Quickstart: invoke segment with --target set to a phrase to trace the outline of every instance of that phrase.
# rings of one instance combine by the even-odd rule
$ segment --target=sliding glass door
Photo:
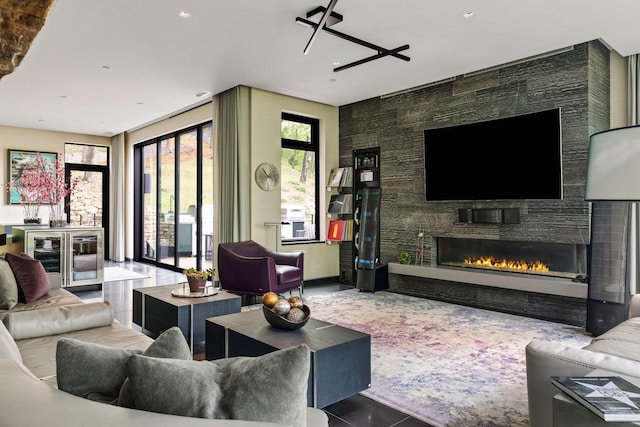
[[[142,155],[142,165],[141,169],[142,175],[142,183],[141,190],[142,208],[140,214],[142,217],[140,222],[136,221],[136,225],[141,223],[143,236],[142,243],[142,257],[145,259],[155,261],[159,255],[159,243],[157,225],[157,219],[158,215],[157,206],[157,184],[158,180],[157,173],[157,144],[150,144],[140,148]]]
[[[213,150],[211,137],[212,125],[208,123],[187,129],[146,142],[135,147],[136,203],[134,210],[136,217],[136,235],[141,237],[135,248],[136,259],[172,267],[177,270],[193,267],[200,269],[212,267],[213,215]]]

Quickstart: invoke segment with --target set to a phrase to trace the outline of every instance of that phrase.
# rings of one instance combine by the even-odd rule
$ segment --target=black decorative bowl
[[[267,307],[263,305],[263,313],[265,318],[271,326],[280,329],[291,330],[295,330],[300,328],[304,326],[308,321],[310,317],[310,310],[307,305],[303,305],[302,309],[305,314],[305,318],[299,322],[293,322],[277,314]]]

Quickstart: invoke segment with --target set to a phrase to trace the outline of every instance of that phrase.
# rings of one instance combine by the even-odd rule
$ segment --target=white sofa
[[[583,348],[579,348],[553,342],[537,341],[530,342],[526,348],[526,359],[529,417],[531,427],[551,427],[553,423],[553,396],[559,393],[559,389],[550,383],[550,376],[583,376],[596,369],[600,369],[628,376],[640,378],[640,295],[634,295],[631,299],[628,319],[601,335],[593,339],[590,344]],[[595,422],[599,420],[594,417]]]
[[[164,426],[186,426],[243,427],[276,426],[280,424],[251,421],[202,419],[160,414],[95,402],[56,389],[56,347],[59,340],[65,337],[109,346],[144,350],[154,341],[145,335],[123,326],[114,320],[112,311],[108,303],[84,304],[79,298],[63,289],[52,289],[47,295],[29,304],[18,304],[10,310],[0,310],[0,401],[1,425],[5,427],[14,426],[103,426],[138,427],[143,425]],[[328,427],[328,419],[325,413],[319,409],[307,408],[307,427]]]

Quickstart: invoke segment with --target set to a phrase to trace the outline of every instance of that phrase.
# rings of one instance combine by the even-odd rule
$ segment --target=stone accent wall
[[[0,0],[0,78],[11,73],[18,67],[55,4],[55,0]]]
[[[351,150],[379,146],[381,153],[381,263],[397,262],[398,253],[407,251],[414,257],[420,226],[425,233],[424,265],[436,265],[436,236],[449,237],[588,244],[590,239],[590,205],[583,200],[584,194],[589,134],[608,128],[609,108],[609,50],[598,41],[578,45],[563,53],[469,76],[459,76],[453,81],[382,99],[374,98],[340,107],[340,166],[351,166]],[[518,115],[561,107],[563,152],[564,200],[529,201],[425,202],[424,187],[423,129],[457,125]],[[458,208],[519,208],[521,224],[507,225],[466,224],[458,222],[457,214]],[[351,282],[353,272],[352,247],[343,243],[340,250],[341,276]],[[396,285],[390,283],[392,291]]]

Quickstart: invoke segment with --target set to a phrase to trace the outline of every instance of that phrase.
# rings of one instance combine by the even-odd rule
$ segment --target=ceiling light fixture
[[[472,18],[475,15],[473,11],[470,11],[465,13],[464,12],[463,17],[466,19]]]
[[[304,51],[305,56],[309,51],[321,29],[335,36],[362,46],[375,50],[377,54],[371,56],[336,68],[332,71],[337,72],[381,58],[388,56],[392,56],[406,61],[410,61],[409,57],[398,52],[409,49],[408,43],[395,49],[387,49],[346,34],[334,30],[329,27],[342,21],[342,15],[332,12],[338,0],[331,0],[327,8],[318,7],[310,11],[306,14],[306,18],[297,17],[295,22],[314,28],[314,31]],[[318,23],[311,21],[307,19],[319,14],[323,13]]]
[[[211,92],[206,90],[201,90],[194,94],[194,96],[199,97],[203,97],[211,94]]]
[[[111,67],[107,65],[103,65],[101,68],[104,70],[110,70],[111,68]]]
[[[325,10],[319,22],[315,28],[313,33],[306,46],[303,52],[306,56],[307,55],[312,46],[319,34],[322,29],[324,29],[326,23],[332,13],[335,6],[338,0],[330,0],[329,4]]]
[[[185,19],[191,17],[191,13],[190,13],[186,11],[183,11],[179,12],[178,16]]]

